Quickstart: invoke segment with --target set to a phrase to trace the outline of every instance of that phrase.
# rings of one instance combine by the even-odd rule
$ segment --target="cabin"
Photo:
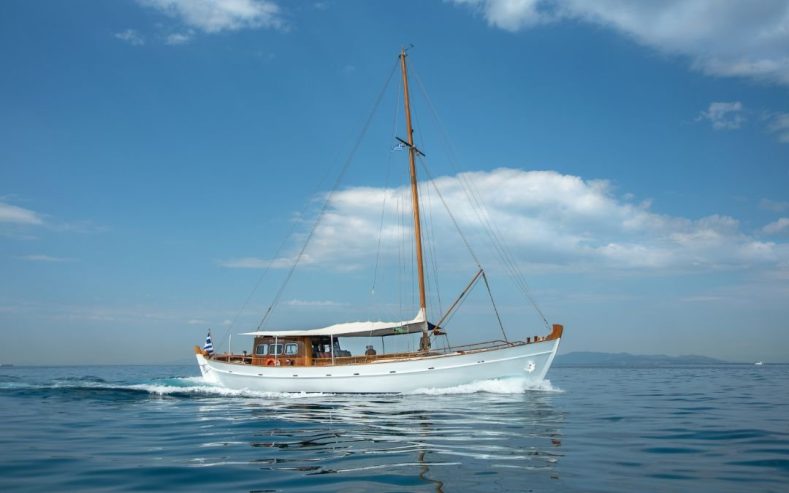
[[[320,366],[323,361],[330,365],[332,359],[351,357],[351,353],[341,348],[338,339],[327,336],[309,337],[304,336],[283,338],[268,336],[258,336],[254,339],[252,356],[250,363],[254,365],[267,366]]]

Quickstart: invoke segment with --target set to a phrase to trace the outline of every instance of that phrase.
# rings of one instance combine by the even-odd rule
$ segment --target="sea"
[[[789,366],[765,364],[659,368],[553,368],[544,384],[530,388],[522,380],[486,381],[448,389],[426,388],[406,395],[285,394],[227,390],[204,384],[195,366],[0,367],[0,492],[100,491],[347,492],[530,492],[553,491],[592,492],[789,492]]]

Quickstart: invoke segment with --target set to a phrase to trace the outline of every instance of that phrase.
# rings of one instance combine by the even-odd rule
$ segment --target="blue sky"
[[[423,184],[423,205],[429,212],[429,314],[435,320],[475,271],[434,190],[440,190],[488,271],[510,335],[521,338],[544,331],[539,318],[509,279],[468,202],[461,183],[472,183],[549,320],[567,326],[562,352],[579,350],[708,355],[736,361],[789,361],[789,6],[783,1],[709,1],[623,2],[465,0],[444,2],[283,2],[264,0],[176,0],[33,2],[11,0],[0,3],[0,331],[0,361],[20,364],[184,361],[210,327],[219,338],[254,328],[283,280],[404,45],[410,45],[416,135],[436,185]],[[363,141],[268,325],[279,327],[307,327],[351,320],[411,317],[416,312],[404,207],[406,154],[392,151],[395,135],[403,135],[397,76],[388,87]],[[478,289],[452,321],[452,343],[498,336],[483,291]]]

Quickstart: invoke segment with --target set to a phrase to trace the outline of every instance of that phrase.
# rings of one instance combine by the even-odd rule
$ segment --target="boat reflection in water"
[[[494,490],[518,490],[539,485],[556,486],[561,449],[564,414],[552,405],[556,392],[529,391],[520,394],[428,395],[381,395],[364,398],[337,395],[265,400],[246,405],[245,410],[232,418],[248,435],[237,442],[221,444],[227,447],[253,446],[254,453],[248,463],[267,471],[265,482],[267,487],[324,485],[331,484],[333,489],[352,486],[367,489],[381,485],[385,488],[397,487],[434,491],[455,491],[466,486],[480,491],[489,482]],[[227,454],[239,458],[239,454],[229,450]]]

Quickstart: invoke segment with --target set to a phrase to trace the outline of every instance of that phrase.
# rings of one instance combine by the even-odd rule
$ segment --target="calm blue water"
[[[491,382],[445,391],[399,396],[298,395],[234,393],[203,386],[194,367],[102,367],[0,368],[0,491],[97,491],[206,490],[219,488],[223,491],[604,491],[608,492],[657,491],[789,491],[789,367],[769,365],[658,369],[553,368],[550,386],[525,390],[520,382]]]

